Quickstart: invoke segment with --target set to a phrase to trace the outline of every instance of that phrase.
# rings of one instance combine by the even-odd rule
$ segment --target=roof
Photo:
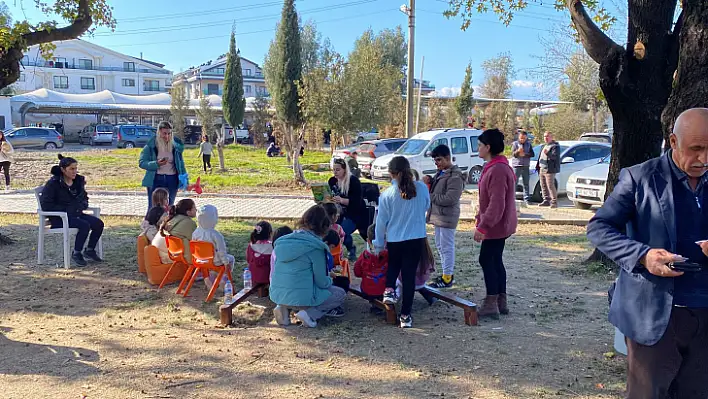
[[[162,68],[166,65],[164,64],[163,64],[148,60],[142,58],[134,57],[132,57],[145,62],[151,64],[160,68]]]
[[[74,40],[101,50],[118,56],[145,62],[171,73],[171,71],[165,69],[163,64],[161,64],[125,54],[121,53],[85,40],[79,39],[73,39],[68,41],[74,41]]]
[[[449,128],[445,129],[437,129],[419,133],[414,136],[415,139],[429,140],[439,134],[449,132],[449,133],[460,132],[465,132],[472,133],[481,134],[482,130],[475,129],[461,128]]]

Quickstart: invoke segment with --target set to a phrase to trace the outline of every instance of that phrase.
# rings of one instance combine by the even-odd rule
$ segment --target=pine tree
[[[230,41],[230,47],[228,52],[225,72],[222,103],[224,118],[231,126],[235,128],[242,125],[245,112],[245,102],[243,84],[243,80],[240,57],[240,51],[236,49],[234,28],[232,29]]]
[[[182,140],[184,141],[185,118],[189,107],[189,99],[187,98],[184,86],[181,85],[173,87],[170,91],[171,99],[170,111],[174,134]]]
[[[458,114],[463,121],[464,126],[467,122],[467,118],[470,114],[473,108],[473,98],[474,90],[472,86],[472,72],[471,61],[466,68],[465,75],[459,96],[455,99],[454,106]]]

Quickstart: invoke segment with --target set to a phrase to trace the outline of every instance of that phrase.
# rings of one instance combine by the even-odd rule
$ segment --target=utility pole
[[[414,67],[415,59],[414,54],[415,18],[415,0],[409,0],[409,6],[403,5],[399,9],[408,16],[409,25],[408,50],[408,61],[406,83],[406,129],[407,137],[411,137],[415,134],[414,127],[414,111],[413,107],[414,103]]]
[[[418,94],[418,98],[416,110],[415,129],[416,133],[420,131],[419,129],[419,125],[420,111],[422,104],[422,88],[423,78],[424,62],[425,58],[423,55],[421,63],[420,82]]]

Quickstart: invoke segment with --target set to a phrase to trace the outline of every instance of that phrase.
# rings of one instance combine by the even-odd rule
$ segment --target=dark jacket
[[[342,217],[346,217],[354,222],[359,232],[365,235],[369,223],[368,211],[364,202],[362,188],[360,181],[357,177],[351,175],[349,189],[346,195],[342,194],[338,184],[337,178],[333,176],[329,179],[328,184],[334,195],[349,199],[349,203],[346,207],[342,205],[343,211]]]
[[[430,190],[431,207],[428,212],[427,217],[427,223],[433,224],[434,226],[451,229],[455,229],[458,225],[460,214],[460,201],[461,195],[464,189],[464,181],[461,169],[454,164],[451,168],[443,172],[438,171],[434,178]]]
[[[56,165],[51,168],[52,176],[44,186],[40,200],[41,207],[43,211],[66,212],[69,217],[73,217],[81,215],[84,210],[88,209],[89,200],[85,188],[85,180],[83,176],[77,175],[71,187],[66,184],[63,178],[60,166]]]
[[[545,145],[541,150],[538,163],[536,168],[548,173],[560,173],[561,164],[560,155],[560,146],[555,140],[550,143]],[[548,149],[547,153],[544,151]]]
[[[622,170],[617,184],[611,194],[587,225],[587,236],[594,246],[611,259],[621,268],[610,306],[609,319],[625,336],[642,345],[654,345],[664,334],[668,325],[673,305],[674,279],[652,275],[639,261],[652,248],[663,249],[675,253],[677,238],[671,166],[668,152],[662,156]],[[707,207],[708,203],[700,205]]]
[[[523,145],[518,141],[514,141],[512,144],[512,167],[526,167],[530,166],[530,161],[535,155],[531,142],[527,140]],[[524,152],[524,156],[517,155],[517,151],[522,148],[523,147]]]

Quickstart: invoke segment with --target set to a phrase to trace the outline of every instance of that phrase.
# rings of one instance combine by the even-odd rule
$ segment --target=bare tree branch
[[[599,64],[615,49],[622,48],[605,34],[593,21],[586,11],[584,6],[581,0],[566,0],[567,7],[570,13],[572,21],[578,32],[582,43],[590,57]]]
[[[52,29],[45,29],[24,34],[21,38],[25,46],[29,47],[35,45],[55,41],[59,41],[73,39],[78,37],[87,31],[90,27],[93,21],[90,13],[89,0],[78,0],[78,13],[71,25],[62,28]]]

